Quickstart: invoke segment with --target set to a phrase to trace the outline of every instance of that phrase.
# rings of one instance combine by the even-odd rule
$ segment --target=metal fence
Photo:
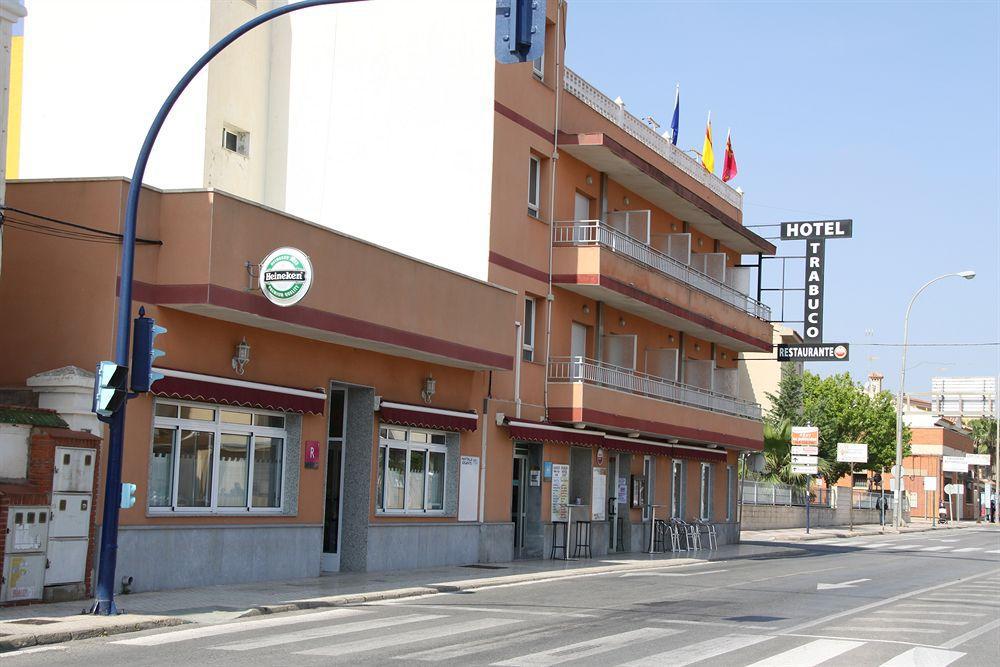
[[[804,488],[783,484],[750,480],[743,480],[743,486],[742,503],[747,504],[785,506],[806,506],[806,492]],[[832,507],[830,489],[822,488],[811,489],[812,500],[811,504],[815,506]]]
[[[598,220],[558,222],[553,230],[553,244],[558,245],[571,245],[582,246],[599,245],[626,256],[634,261],[684,283],[760,319],[769,320],[771,316],[770,308],[745,294],[642,242]]]
[[[683,384],[583,357],[553,357],[549,364],[549,380],[557,382],[583,382],[667,401],[756,420],[761,420],[761,408],[758,404]]]

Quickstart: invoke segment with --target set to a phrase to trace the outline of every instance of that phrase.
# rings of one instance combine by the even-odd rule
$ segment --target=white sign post
[[[837,462],[847,462],[850,464],[851,486],[851,495],[849,513],[850,532],[853,532],[853,508],[854,500],[853,495],[854,479],[854,463],[868,463],[868,447],[867,443],[838,443],[837,448]]]
[[[958,472],[967,473],[969,464],[968,463],[965,456],[942,456],[942,470],[946,472]]]
[[[810,533],[810,496],[811,476],[818,474],[818,461],[819,431],[817,427],[809,426],[805,427],[791,427],[791,453],[793,457],[792,470],[793,474],[808,474],[806,492],[806,534]],[[801,463],[795,464],[794,457],[811,458],[815,461],[811,464]]]

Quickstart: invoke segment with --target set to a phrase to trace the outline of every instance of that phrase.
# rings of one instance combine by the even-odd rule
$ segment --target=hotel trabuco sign
[[[283,247],[273,251],[264,258],[260,265],[258,276],[260,289],[267,299],[278,306],[291,306],[298,302],[307,294],[312,282],[312,266],[308,256],[297,248]]]

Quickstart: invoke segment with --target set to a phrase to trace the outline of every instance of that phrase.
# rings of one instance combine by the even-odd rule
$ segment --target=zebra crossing
[[[269,650],[282,652],[286,658],[310,664],[306,658],[355,664],[364,660],[432,663],[459,660],[466,664],[490,664],[499,667],[545,667],[588,660],[625,667],[640,667],[669,664],[676,667],[709,661],[719,664],[744,664],[753,667],[810,667],[835,659],[847,661],[867,655],[865,647],[878,639],[792,635],[782,635],[777,629],[759,635],[740,630],[706,639],[688,627],[641,627],[619,632],[605,627],[582,640],[577,636],[568,636],[565,626],[545,625],[546,621],[487,615],[474,617],[434,613],[407,613],[385,616],[373,608],[353,607],[289,616],[256,619],[152,634],[108,642],[113,645],[135,649],[160,647],[183,642],[198,642],[195,650],[235,652]],[[894,652],[881,667],[921,666],[943,667],[966,655],[952,647],[938,648],[900,644],[879,644],[880,648]],[[900,621],[913,625],[921,611],[910,604],[910,608],[896,611],[909,616],[894,617],[876,612],[847,622],[868,633],[877,632],[880,623],[898,634]],[[945,626],[982,622],[978,611],[953,611]],[[919,628],[928,636],[913,644],[939,643],[940,626]],[[850,624],[829,631],[848,631]]]
[[[961,547],[955,544],[959,540],[951,539],[942,539],[936,540],[946,544],[931,545],[921,542],[909,542],[898,544],[891,542],[880,542],[856,541],[843,538],[829,538],[808,541],[805,546],[839,546],[858,549],[883,549],[887,551],[905,551],[942,553],[977,554],[1000,554],[1000,549],[990,549],[986,547]]]

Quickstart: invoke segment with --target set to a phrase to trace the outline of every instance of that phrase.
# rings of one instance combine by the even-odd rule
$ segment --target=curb
[[[150,629],[184,624],[188,622],[174,617],[154,617],[143,620],[93,627],[86,627],[76,630],[69,630],[44,633],[14,635],[0,640],[0,654],[16,650],[42,645],[54,644],[77,640],[134,632]]]

